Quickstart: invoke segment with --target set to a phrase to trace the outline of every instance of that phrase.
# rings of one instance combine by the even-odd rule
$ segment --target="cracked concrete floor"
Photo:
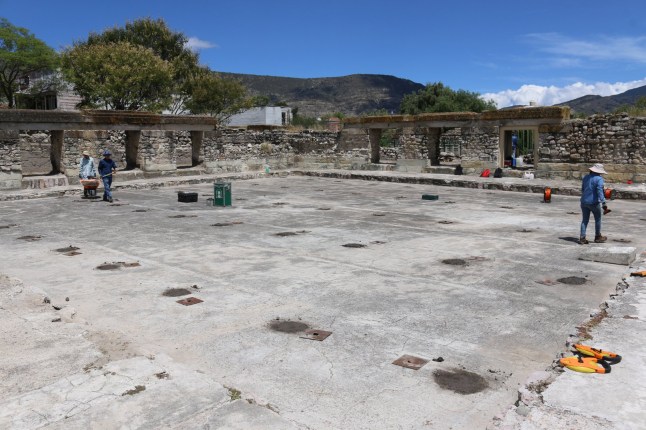
[[[164,189],[118,191],[119,206],[67,197],[1,203],[0,227],[0,309],[3,352],[0,361],[0,428],[86,428],[90,426],[144,428],[290,428],[335,429],[482,428],[516,399],[516,390],[530,372],[547,368],[569,334],[613,291],[626,267],[577,260],[582,247],[571,241],[578,236],[578,198],[555,196],[552,204],[542,204],[540,195],[377,182],[291,177],[233,182],[234,207],[215,208],[204,205],[212,186],[198,185]],[[641,251],[646,243],[636,232],[643,230],[646,214],[640,202],[614,201],[603,232],[612,239],[624,239]],[[268,326],[276,317],[334,333],[322,342],[302,338],[303,333],[276,332]],[[204,302],[184,307],[162,293],[171,288],[185,288]],[[391,364],[404,353],[431,360],[418,371]],[[200,203],[177,203],[177,190],[200,192]],[[141,265],[98,271],[96,266],[117,261]],[[569,285],[551,281],[572,276],[587,279],[583,285]],[[484,380],[484,390],[462,395],[460,388],[476,386]],[[72,245],[82,254],[69,255],[54,250]],[[439,194],[439,201],[420,200],[423,193]],[[25,236],[41,236],[38,240],[19,239]],[[610,241],[607,246],[627,245]]]

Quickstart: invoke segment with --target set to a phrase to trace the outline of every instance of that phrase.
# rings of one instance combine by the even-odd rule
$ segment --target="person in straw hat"
[[[90,179],[96,177],[96,170],[94,160],[90,155],[89,151],[82,151],[82,157],[79,163],[80,167],[79,168],[79,179]],[[88,196],[88,191],[84,189],[84,196]]]
[[[96,170],[94,160],[90,155],[89,151],[82,151],[82,157],[79,163],[80,167],[79,168],[79,179],[87,179],[96,177]]]
[[[589,168],[590,173],[584,176],[582,183],[581,205],[582,215],[582,220],[580,228],[580,244],[588,244],[589,242],[586,238],[586,231],[591,212],[593,214],[595,222],[595,243],[602,243],[606,241],[607,237],[601,235],[602,219],[602,210],[606,212],[607,208],[604,191],[604,181],[602,175],[607,173],[604,168],[603,164],[596,164]]]

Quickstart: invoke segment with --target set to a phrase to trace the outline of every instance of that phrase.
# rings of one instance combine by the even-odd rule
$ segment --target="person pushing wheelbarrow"
[[[96,177],[96,170],[94,160],[88,151],[83,151],[81,159],[79,163],[79,179],[84,188],[84,198],[92,198],[96,196],[96,189],[99,185],[99,181]]]
[[[113,176],[116,172],[117,164],[111,158],[112,153],[108,150],[103,151],[103,159],[99,163],[98,170],[104,186],[104,190],[103,201],[113,202],[111,187]]]

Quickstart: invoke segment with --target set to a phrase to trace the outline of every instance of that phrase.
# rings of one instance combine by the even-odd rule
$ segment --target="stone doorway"
[[[51,175],[56,175],[64,172],[63,162],[62,164],[63,154],[64,132],[63,130],[52,130],[50,133],[51,146],[50,149]]]
[[[538,158],[538,129],[535,127],[525,127],[521,128],[515,127],[500,127],[500,148],[499,167],[507,167],[525,169],[535,168],[536,162]]]
[[[191,145],[191,166],[195,167],[202,164],[204,160],[203,157],[202,144],[204,135],[204,131],[190,131]]]
[[[128,130],[125,132],[126,136],[126,165],[125,170],[132,170],[136,168],[140,168],[140,162],[138,158],[139,146],[140,139],[141,135],[141,131]]]

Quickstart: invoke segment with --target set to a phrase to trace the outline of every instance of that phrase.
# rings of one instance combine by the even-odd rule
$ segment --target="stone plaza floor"
[[[116,190],[114,204],[67,196],[0,202],[0,343],[0,428],[140,428],[465,429],[484,428],[518,399],[517,390],[532,372],[549,368],[571,334],[599,308],[627,272],[627,266],[578,260],[585,247],[577,244],[580,215],[578,197],[555,196],[549,205],[537,194],[398,183],[292,176],[232,181],[233,207],[207,206],[213,184],[198,184],[152,190]],[[635,247],[638,253],[646,249],[646,206],[640,201],[617,200],[610,203],[613,212],[604,218],[605,247]],[[198,191],[198,203],[178,203],[177,191]],[[417,370],[392,364],[406,354],[403,364],[423,365]],[[186,306],[176,302],[189,297],[202,301]],[[422,200],[422,194],[438,195],[438,200]]]

